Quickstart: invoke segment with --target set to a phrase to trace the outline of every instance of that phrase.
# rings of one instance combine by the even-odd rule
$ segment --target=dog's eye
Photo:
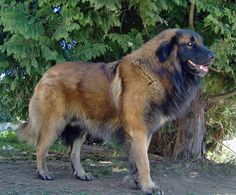
[[[190,42],[186,45],[191,46],[193,46],[193,44],[194,43]]]

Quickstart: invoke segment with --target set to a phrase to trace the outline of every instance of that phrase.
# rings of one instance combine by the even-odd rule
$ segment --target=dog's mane
[[[160,62],[156,53],[157,49],[163,44],[171,41],[172,37],[174,37],[179,29],[171,29],[162,32],[152,39],[146,43],[140,48],[134,51],[130,54],[125,57],[128,57],[132,64],[137,65],[143,72],[147,76],[158,79],[159,81],[163,78],[167,78],[170,82],[172,86],[171,93],[167,93],[167,97],[165,102],[158,106],[163,112],[167,116],[171,118],[176,118],[176,116],[183,115],[185,108],[189,105],[196,93],[200,83],[200,78],[187,72],[182,70],[182,66],[176,51],[172,51],[172,53],[169,57],[165,62]]]

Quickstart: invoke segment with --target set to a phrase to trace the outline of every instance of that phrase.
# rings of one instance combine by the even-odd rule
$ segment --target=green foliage
[[[234,135],[236,131],[236,106],[234,101],[227,101],[227,103],[220,103],[211,105],[206,112],[207,127],[208,131],[207,133],[208,137],[208,139],[212,142],[216,141],[216,142],[222,139],[224,135],[228,135],[228,138]]]
[[[214,1],[203,1],[196,1],[197,8],[198,12],[203,13],[201,12],[210,13],[203,19],[205,31],[207,30],[206,35],[208,40],[211,45],[211,47],[217,54],[216,62],[214,64],[219,71],[224,71],[231,74],[233,77],[236,70],[234,64],[235,66],[236,48],[236,24],[235,20],[236,16],[236,5],[232,3],[232,4],[219,1],[218,2]]]
[[[109,49],[108,45],[101,43],[96,43],[85,41],[84,43],[76,48],[73,53],[75,55],[73,55],[75,59],[78,58],[79,60],[86,61],[89,59],[92,59],[97,58],[105,54],[110,48]]]
[[[113,33],[107,35],[108,38],[113,42],[119,45],[117,46],[121,48],[122,48],[125,53],[129,51],[129,52],[134,50],[141,46],[143,42],[142,35],[141,33],[134,29],[131,29],[131,32],[127,34],[123,34]]]
[[[0,79],[0,100],[1,106],[0,111],[0,115],[8,116],[8,120],[22,119],[26,119],[27,115],[27,106],[34,87],[44,72],[50,67],[57,63],[65,61],[79,60],[88,61],[106,61],[108,62],[119,59],[127,53],[133,51],[149,39],[161,31],[168,28],[188,28],[188,19],[190,7],[190,2],[183,0],[172,0],[168,1],[162,0],[130,0],[126,1],[116,0],[81,0],[77,1],[53,0],[42,0],[38,1],[26,0],[14,1],[0,0],[0,75],[5,74],[5,77]],[[194,20],[194,24],[195,30],[203,36],[205,44],[215,51],[217,57],[212,69],[214,69],[207,78],[205,84],[205,90],[208,95],[213,95],[221,93],[235,87],[236,60],[236,6],[234,1],[216,0],[204,0],[202,1],[195,1],[196,5]],[[208,112],[208,127],[217,127],[217,123],[221,122],[224,128],[231,129],[230,131],[235,131],[232,127],[232,117],[235,112],[232,108],[235,107],[235,99],[232,98],[230,104],[226,103],[217,104],[213,112]],[[71,44],[74,39],[77,43],[72,49],[62,49],[60,42],[64,40]],[[52,7],[61,6],[61,13],[52,13]],[[222,107],[224,108],[227,112],[222,111]],[[209,119],[214,119],[215,124]],[[217,113],[221,113],[219,118]]]
[[[20,143],[17,139],[15,132],[14,132],[10,130],[8,131],[0,132],[0,155],[2,158],[11,159],[27,159],[25,158],[35,159],[34,148],[31,146],[25,143]]]
[[[227,164],[231,164],[235,165],[236,161],[235,153],[226,146],[224,145],[220,142],[221,143],[217,144],[215,149],[214,150],[210,150],[207,154],[207,158],[210,159],[214,160],[214,162]]]
[[[7,140],[9,144],[10,143],[18,143],[15,132],[11,130],[8,131],[0,132],[0,138],[3,139]]]
[[[35,17],[31,14],[29,9],[27,9],[28,5],[28,1],[24,3],[17,3],[19,4],[11,3],[9,7],[9,5],[2,3],[1,12],[2,10],[1,17],[1,22],[4,27],[4,31],[13,34],[15,33],[24,36],[25,39],[30,39],[39,40],[39,39],[43,34],[44,33],[42,24],[39,19]]]
[[[9,159],[13,160],[18,159],[22,160],[27,159],[36,159],[34,146],[30,145],[27,143],[18,141],[15,131],[11,130],[7,130],[7,131],[0,132],[0,156],[4,159]],[[68,150],[68,147],[65,147],[61,140],[60,140],[53,144],[54,145],[50,148],[49,155],[54,154],[49,158],[57,158],[56,155],[61,155],[61,159],[66,158],[68,158],[66,154]]]
[[[220,94],[230,89],[235,88],[236,84],[236,65],[236,51],[236,5],[231,1],[224,1],[205,0],[201,1],[196,1],[196,17],[203,22],[196,22],[196,28],[202,35],[203,33],[204,40],[216,54],[216,58],[212,68],[211,74],[206,78],[205,87],[207,96],[210,96]],[[235,116],[236,109],[235,96],[228,100],[223,100],[212,105],[208,105],[206,112],[207,134],[207,140],[217,147],[217,142],[222,139],[227,135],[227,137],[235,135],[236,131]],[[211,150],[211,147],[207,148]]]

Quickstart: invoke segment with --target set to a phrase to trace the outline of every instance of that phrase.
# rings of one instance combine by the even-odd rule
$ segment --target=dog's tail
[[[31,121],[29,120],[25,122],[21,124],[20,124],[16,130],[16,132],[17,136],[20,141],[25,141],[31,144],[36,145],[37,141],[38,141],[39,129],[34,127],[33,126]]]

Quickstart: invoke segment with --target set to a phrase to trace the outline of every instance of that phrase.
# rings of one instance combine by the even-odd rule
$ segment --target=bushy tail
[[[21,141],[25,141],[31,144],[32,144],[36,145],[38,138],[38,134],[39,134],[37,129],[33,127],[30,121],[27,121],[19,125],[17,129],[16,128],[16,133],[19,140]]]

